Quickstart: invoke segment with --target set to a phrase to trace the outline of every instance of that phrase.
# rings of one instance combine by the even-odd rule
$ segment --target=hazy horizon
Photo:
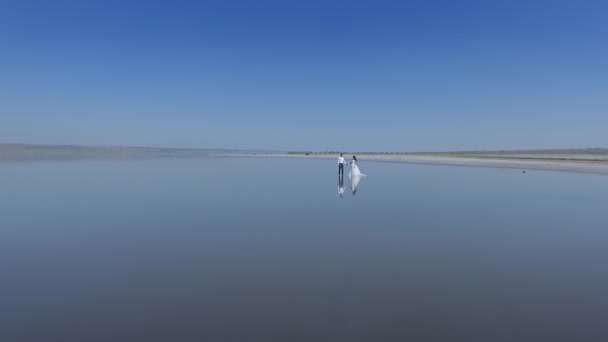
[[[314,150],[310,149],[294,150],[266,149],[261,149],[253,147],[245,148],[202,147],[198,147],[178,146],[174,147],[162,146],[122,145],[113,145],[109,144],[105,145],[69,144],[40,144],[34,143],[4,142],[0,142],[0,146],[22,146],[45,147],[67,147],[90,148],[115,148],[152,149],[197,150],[215,150],[238,151],[267,152],[294,152],[301,153],[305,152],[322,153],[326,152],[333,153],[351,153],[355,152],[360,153],[412,153],[455,152],[501,152],[550,151],[573,151],[596,150],[608,150],[608,148],[600,146],[578,147],[566,148],[568,147],[543,149],[532,148],[518,149],[475,150],[423,150],[411,151],[405,150],[401,151],[385,150],[363,150],[359,151],[351,150],[326,149],[322,150]]]
[[[608,3],[601,1],[574,2],[534,1],[466,1],[450,2],[328,1],[290,2],[266,0],[257,2],[179,1],[144,4],[134,1],[111,3],[104,1],[38,3],[27,1],[4,1],[0,6],[0,91],[0,140],[13,143],[218,149],[386,151],[442,151],[539,149],[607,147],[608,105],[608,21],[604,19]]]

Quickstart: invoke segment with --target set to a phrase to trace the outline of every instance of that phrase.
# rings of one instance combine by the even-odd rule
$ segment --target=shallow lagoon
[[[235,341],[254,340],[402,341],[407,340],[606,340],[608,303],[608,220],[608,177],[599,175],[519,170],[359,162],[365,174],[353,196],[346,176],[344,197],[340,198],[336,162],[327,160],[274,159],[261,157],[153,160],[26,162],[0,163],[0,261],[1,340],[114,340],[118,339]]]

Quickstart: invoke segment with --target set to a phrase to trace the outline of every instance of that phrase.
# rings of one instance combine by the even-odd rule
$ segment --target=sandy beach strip
[[[555,157],[550,159],[545,156],[540,156],[526,155],[525,157],[511,156],[494,157],[490,156],[473,157],[467,156],[446,156],[424,155],[364,155],[356,155],[360,161],[368,161],[394,163],[400,163],[476,167],[507,168],[511,169],[532,170],[545,170],[588,173],[603,174],[608,175],[608,160],[603,158],[591,161],[577,157],[563,156]],[[309,159],[337,159],[337,155],[311,154],[313,155],[293,154],[265,154],[261,155],[245,155],[248,157],[261,157]]]

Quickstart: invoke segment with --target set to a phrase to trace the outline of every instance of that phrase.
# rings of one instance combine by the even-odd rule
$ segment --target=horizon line
[[[608,150],[608,147],[597,147],[541,148],[505,149],[449,150],[440,151],[434,150],[423,151],[425,150],[411,151],[349,151],[329,149],[320,149],[314,150],[310,149],[296,150],[263,149],[241,148],[229,148],[175,147],[150,146],[134,145],[114,145],[74,144],[55,144],[33,143],[0,142],[0,145],[11,145],[41,147],[75,147],[98,148],[121,148],[144,149],[158,149],[181,150],[197,150],[201,151],[208,150],[235,151],[255,151],[293,153],[311,153],[315,154],[346,153],[358,153],[362,154],[371,153],[390,153],[394,154],[403,153],[453,153],[476,152],[499,152],[497,153],[535,151],[539,152],[546,151],[560,151],[569,150],[573,151],[596,150]]]

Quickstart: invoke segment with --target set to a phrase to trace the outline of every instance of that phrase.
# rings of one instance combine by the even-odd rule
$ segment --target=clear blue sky
[[[229,148],[380,150],[394,151],[585,147],[608,147],[608,1],[511,0],[497,1],[264,1],[54,1],[0,0],[0,142]]]

